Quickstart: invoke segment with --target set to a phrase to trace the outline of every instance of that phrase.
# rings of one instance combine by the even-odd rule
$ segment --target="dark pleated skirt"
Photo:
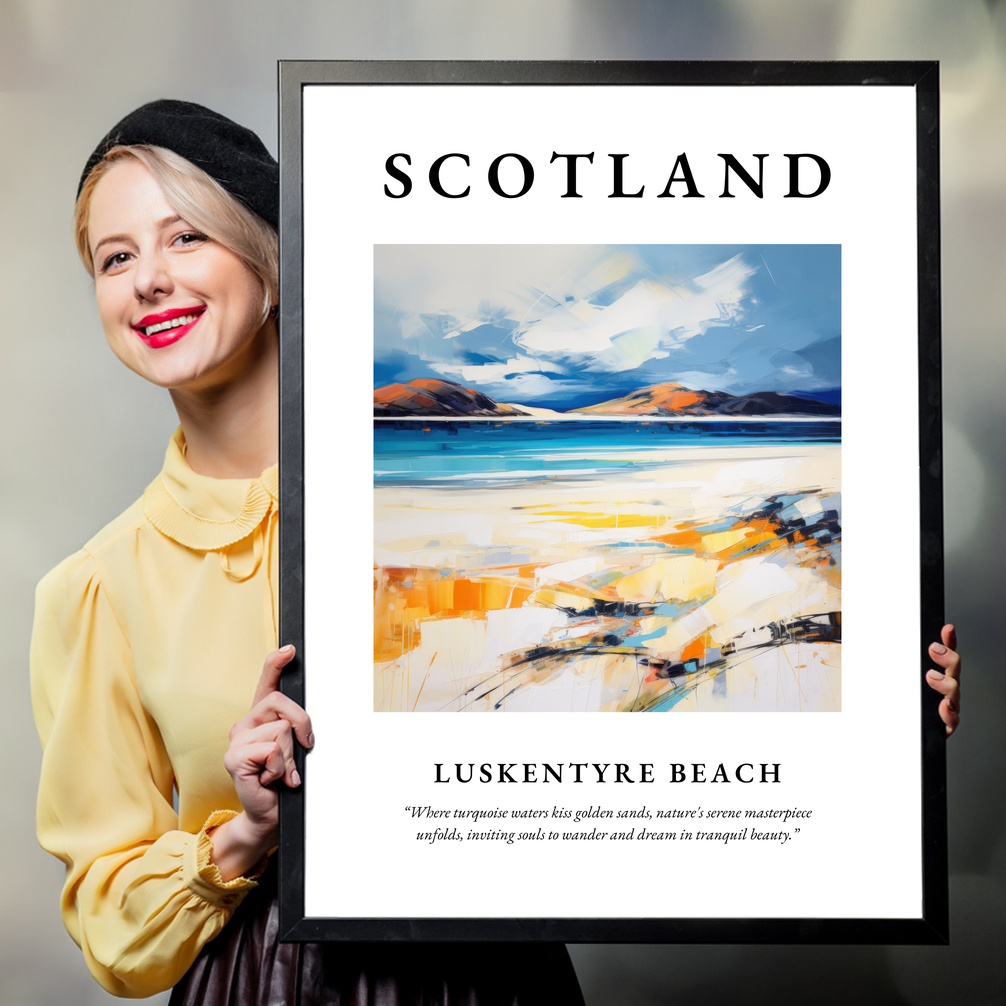
[[[278,943],[278,913],[273,870],[269,870],[260,887],[250,893],[219,936],[205,946],[188,973],[172,992],[169,1006],[583,1006],[583,998],[568,954],[563,944],[483,943]]]

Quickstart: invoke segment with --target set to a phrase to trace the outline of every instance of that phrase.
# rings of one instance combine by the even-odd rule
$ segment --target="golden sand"
[[[375,488],[375,709],[389,711],[508,711],[521,710],[826,711],[840,708],[840,567],[835,514],[840,475],[839,446],[803,446],[790,453],[774,447],[706,448],[678,451],[665,467],[525,482],[491,488],[379,487]]]

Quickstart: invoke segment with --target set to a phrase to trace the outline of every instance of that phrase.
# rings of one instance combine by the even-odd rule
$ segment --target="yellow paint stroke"
[[[663,527],[668,520],[664,514],[608,513],[593,511],[553,510],[538,510],[537,515],[558,518],[558,522],[575,524],[589,529],[621,529],[637,527]]]
[[[749,532],[747,528],[742,527],[719,532],[703,535],[701,539],[702,550],[709,553],[719,553],[744,540],[748,537]]]
[[[673,599],[684,600],[693,600],[712,593],[715,583],[715,577],[720,564],[717,559],[703,559],[690,554],[665,559],[615,581],[614,588],[621,600],[636,602],[659,602]]]

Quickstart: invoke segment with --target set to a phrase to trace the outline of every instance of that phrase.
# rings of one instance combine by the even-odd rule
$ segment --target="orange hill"
[[[508,405],[498,403],[486,395],[451,382],[435,379],[417,379],[404,384],[397,383],[374,390],[374,417],[445,416],[524,416],[528,414]]]
[[[600,415],[696,416],[747,416],[756,417],[796,415],[837,417],[841,415],[841,405],[774,392],[760,392],[736,397],[727,393],[688,389],[677,383],[665,383],[638,389],[623,397],[577,409],[576,412]]]
[[[732,396],[724,393],[688,389],[678,383],[664,383],[638,389],[623,397],[577,409],[578,412],[614,415],[714,415],[718,407],[731,400]]]

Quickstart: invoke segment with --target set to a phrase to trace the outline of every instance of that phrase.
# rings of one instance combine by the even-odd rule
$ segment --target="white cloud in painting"
[[[539,360],[544,370],[613,373],[632,371],[648,361],[666,358],[669,352],[714,325],[730,325],[742,316],[746,281],[757,270],[737,255],[689,282],[673,284],[654,278],[639,278],[609,304],[598,303],[604,291],[639,275],[639,263],[623,252],[607,249],[554,246],[506,246],[437,248],[435,254],[421,246],[382,246],[375,283],[378,297],[387,303],[408,304],[410,309],[396,320],[403,340],[408,341],[426,337],[454,341],[492,320],[496,324],[505,319],[514,329],[509,338],[522,353],[521,359]],[[513,367],[509,362],[485,364],[484,369],[466,380],[498,380],[507,366],[510,370],[539,369],[526,363]],[[423,316],[449,319],[442,329],[432,330]],[[436,351],[419,349],[419,353],[435,370]]]
[[[456,365],[440,363],[431,363],[430,368],[445,377],[453,379],[461,378],[463,381],[480,385],[490,385],[502,382],[511,375],[540,371],[540,363],[527,357],[515,357],[501,363],[470,365]]]
[[[549,356],[573,353],[600,353],[610,351],[617,336],[640,330],[647,331],[658,336],[652,348],[659,342],[659,319],[670,311],[683,297],[667,287],[644,280],[638,283],[608,307],[598,307],[583,301],[557,305],[530,323],[513,338],[516,343],[530,352]]]
[[[526,316],[512,341],[529,354],[553,364],[566,360],[576,360],[581,369],[597,372],[623,372],[635,369],[647,361],[666,357],[668,352],[715,324],[731,324],[742,314],[746,280],[757,270],[737,255],[694,280],[691,287],[669,285],[642,279],[607,307],[581,301],[551,306],[537,317]]]

